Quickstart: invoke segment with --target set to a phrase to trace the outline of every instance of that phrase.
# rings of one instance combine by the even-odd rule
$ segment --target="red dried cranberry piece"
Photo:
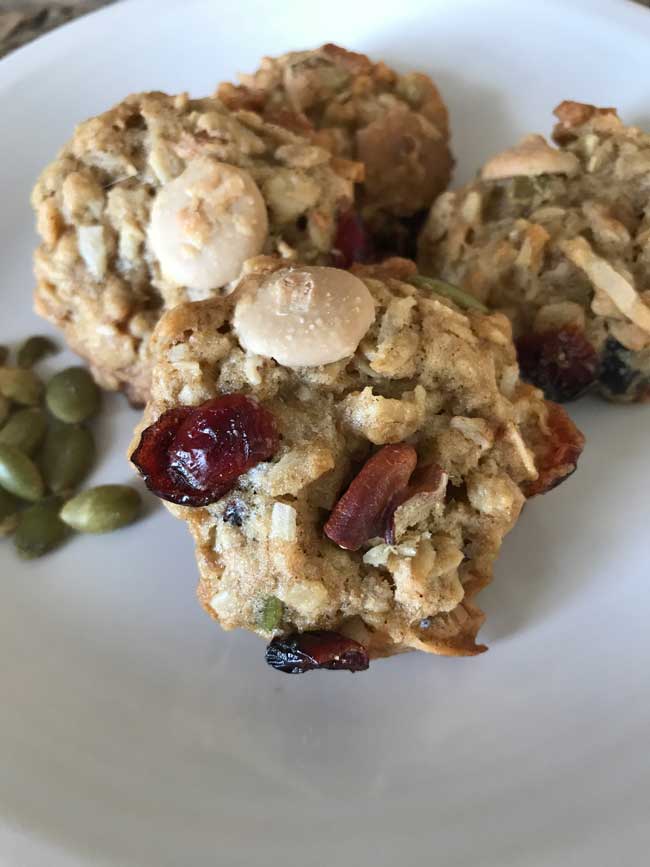
[[[212,399],[197,407],[181,407],[168,411],[143,432],[140,443],[130,458],[142,475],[148,488],[159,497],[178,504],[189,506],[204,506],[218,500],[233,487],[238,477],[261,461],[269,459],[278,449],[278,437],[273,416],[251,398],[237,393]]]
[[[414,474],[408,485],[394,496],[384,516],[384,531],[383,536],[386,544],[395,544],[395,525],[394,518],[396,510],[405,502],[420,493],[428,493],[439,492],[441,500],[444,495],[447,484],[447,476],[438,464],[428,464],[418,469]]]
[[[599,358],[595,349],[587,339],[583,330],[577,327],[566,327],[558,330],[539,333],[532,332],[523,336],[516,341],[518,356],[522,377],[544,391],[546,397],[552,400],[563,402],[573,400],[585,392],[598,379],[599,369]]]
[[[138,445],[130,458],[143,476],[148,487],[159,497],[175,502],[180,502],[180,491],[190,494],[181,478],[176,478],[174,472],[170,468],[169,452],[179,426],[192,413],[193,407],[181,406],[163,413],[156,422],[143,431]]]
[[[315,631],[293,634],[286,638],[276,638],[268,645],[265,658],[267,663],[277,670],[288,673],[297,674],[316,669],[337,670],[345,670],[355,672],[366,670],[369,666],[369,660],[367,652],[363,646],[354,640],[333,631]]]
[[[341,547],[350,550],[357,550],[371,537],[384,534],[385,516],[394,496],[406,486],[416,466],[418,455],[412,446],[405,444],[385,445],[367,461],[337,503],[324,527],[325,535]]]
[[[547,400],[547,423],[549,431],[541,449],[536,450],[536,463],[539,475],[537,479],[527,483],[524,487],[524,492],[527,497],[545,493],[560,484],[576,470],[578,460],[584,447],[585,437],[569,417],[564,408]]]
[[[355,210],[351,209],[339,215],[332,258],[334,266],[345,269],[350,268],[354,263],[371,261],[371,245],[361,217]]]

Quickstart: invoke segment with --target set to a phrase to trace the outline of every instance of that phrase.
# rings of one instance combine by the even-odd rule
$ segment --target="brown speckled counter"
[[[111,4],[118,0],[51,0],[51,2],[38,2],[38,0],[0,0],[0,58],[14,49],[47,32],[83,14]],[[643,5],[650,7],[650,0],[635,0]]]
[[[85,13],[110,4],[113,0],[52,0],[46,3],[33,0],[0,0],[0,57],[39,36]]]

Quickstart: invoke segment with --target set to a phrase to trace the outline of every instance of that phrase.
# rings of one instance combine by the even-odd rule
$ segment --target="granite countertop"
[[[48,31],[83,14],[108,5],[116,0],[51,0],[45,3],[34,0],[0,0],[0,57]]]
[[[50,0],[50,2],[38,2],[38,0],[0,0],[0,58],[14,49],[70,20],[86,13],[108,5],[117,0]],[[635,0],[649,7],[650,0]]]

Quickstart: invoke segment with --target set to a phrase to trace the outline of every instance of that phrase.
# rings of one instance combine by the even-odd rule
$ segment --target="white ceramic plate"
[[[649,826],[650,634],[648,407],[619,408],[587,400],[574,409],[589,439],[579,472],[561,489],[531,504],[503,550],[495,583],[480,598],[489,618],[482,635],[492,650],[478,659],[452,660],[413,654],[377,663],[364,675],[319,673],[290,678],[265,667],[262,642],[245,634],[223,634],[193,600],[196,575],[190,542],[182,525],[156,506],[143,522],[112,536],[75,540],[57,553],[31,565],[17,561],[9,544],[0,545],[0,863],[17,867],[112,864],[139,867],[298,865],[443,865],[447,867],[585,867],[648,863]],[[650,11],[618,0],[564,3],[539,0],[386,0],[277,3],[146,0],[118,5],[36,42],[0,64],[0,247],[2,308],[0,342],[45,329],[30,312],[32,224],[28,198],[32,182],[78,120],[104,109],[131,91],[152,88],[203,94],[240,69],[252,70],[260,55],[335,40],[408,68],[433,72],[450,105],[459,180],[466,179],[484,157],[530,130],[549,131],[553,106],[566,97],[620,107],[624,119],[649,125]],[[123,453],[137,414],[112,395],[100,431],[105,456],[94,478],[119,481],[131,478]]]

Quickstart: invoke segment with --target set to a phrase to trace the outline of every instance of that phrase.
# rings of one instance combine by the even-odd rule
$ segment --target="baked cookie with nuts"
[[[474,655],[486,649],[475,640],[483,618],[474,597],[489,581],[504,535],[514,526],[526,498],[550,489],[574,470],[584,441],[561,407],[544,400],[540,391],[520,381],[508,318],[479,311],[470,297],[456,292],[456,302],[427,288],[410,261],[395,258],[379,266],[358,266],[353,272],[259,257],[249,262],[233,294],[178,306],[162,317],[150,345],[154,361],[151,395],[132,447],[132,460],[149,486],[189,528],[195,540],[200,579],[198,594],[203,607],[226,629],[243,627],[271,640],[266,661],[284,671],[299,672],[314,668],[365,669],[369,659],[415,648],[444,655]]]
[[[42,174],[31,196],[42,241],[35,255],[36,311],[62,329],[70,346],[89,361],[97,381],[107,389],[124,389],[135,403],[145,401],[148,392],[150,374],[149,337],[164,310],[180,302],[210,297],[238,277],[244,260],[264,252],[312,262],[329,261],[340,215],[349,211],[362,170],[358,164],[332,157],[329,151],[279,125],[267,122],[254,112],[229,110],[217,98],[191,99],[186,95],[134,94],[105,113],[82,123],[55,160]]]
[[[540,135],[529,136],[516,146],[488,160],[476,181],[457,191],[443,194],[433,206],[420,240],[420,265],[423,271],[454,283],[491,307],[507,313],[513,323],[522,375],[556,401],[571,400],[591,388],[613,401],[641,401],[650,399],[650,134],[622,122],[614,109],[564,101],[555,111],[558,121],[553,132],[554,148]]]
[[[218,90],[219,97],[229,106],[257,111],[270,122],[283,124],[311,137],[313,141],[341,157],[361,161],[366,169],[359,209],[376,245],[394,251],[399,247],[407,249],[413,240],[412,218],[429,208],[435,197],[447,187],[453,165],[449,144],[449,129],[447,108],[437,88],[428,76],[420,73],[399,74],[382,62],[375,63],[366,56],[329,43],[315,50],[293,52],[277,57],[265,57],[256,73],[240,76],[240,84],[223,83]],[[354,242],[352,228],[342,235],[340,242],[345,257]]]

